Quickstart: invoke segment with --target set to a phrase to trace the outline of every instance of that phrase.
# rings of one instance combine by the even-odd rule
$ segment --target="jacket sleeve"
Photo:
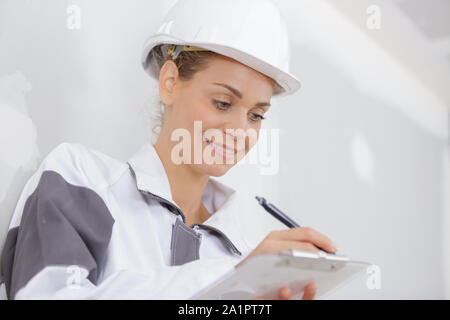
[[[117,271],[95,285],[86,277],[89,272],[85,269],[77,270],[78,266],[47,266],[36,275],[15,295],[15,299],[136,299],[188,299],[222,275],[234,268],[229,258],[218,258],[216,259],[196,260],[183,265],[166,267],[143,274],[128,270]]]
[[[101,197],[88,187],[82,172],[73,173],[66,166],[71,162],[80,163],[71,158],[66,145],[49,154],[39,169],[26,184],[19,198],[7,236],[2,254],[2,262],[1,271],[4,278],[8,299],[186,299],[225,273],[234,269],[234,264],[230,258],[204,259],[197,260],[178,266],[165,266],[142,274],[129,270],[121,270],[104,276],[103,272],[107,255],[107,251],[112,232],[114,221]]]

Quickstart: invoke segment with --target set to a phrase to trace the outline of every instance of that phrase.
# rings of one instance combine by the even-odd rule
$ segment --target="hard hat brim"
[[[190,45],[204,48],[234,59],[239,62],[244,64],[269,77],[275,80],[282,89],[282,91],[273,95],[278,97],[290,95],[297,91],[301,86],[300,81],[295,76],[276,67],[254,56],[230,46],[224,46],[215,44],[200,42],[191,42],[187,43],[171,36],[163,34],[159,34],[148,38],[144,45],[141,58],[141,62],[144,69],[149,75],[156,79],[156,75],[152,71],[150,64],[149,53],[155,46],[167,43],[181,45]]]

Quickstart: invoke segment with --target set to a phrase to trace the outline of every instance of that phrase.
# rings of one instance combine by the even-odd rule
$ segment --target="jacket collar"
[[[240,212],[238,204],[236,191],[228,186],[210,177],[202,195],[202,201],[211,215],[202,225],[211,226],[223,232],[240,252],[243,253],[247,250],[245,243],[240,232],[238,217],[235,215]],[[153,144],[147,140],[141,147],[127,162],[134,174],[136,180],[137,188],[140,192],[149,192],[168,201],[178,208],[172,197],[169,181],[162,162]]]

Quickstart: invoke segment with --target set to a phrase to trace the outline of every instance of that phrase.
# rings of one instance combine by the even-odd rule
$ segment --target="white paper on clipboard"
[[[277,254],[259,254],[250,258],[237,268],[222,277],[190,298],[197,300],[242,300],[253,299],[258,296],[262,296],[266,299],[277,299],[279,289],[286,285],[292,289],[292,299],[301,299],[305,286],[313,280],[317,286],[316,299],[323,298],[335,289],[349,282],[364,273],[371,264],[366,262],[351,261],[348,257],[320,252],[318,254],[299,250],[290,250]]]

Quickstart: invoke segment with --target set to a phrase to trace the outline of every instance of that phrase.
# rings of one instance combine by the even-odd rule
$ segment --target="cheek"
[[[188,115],[186,115],[190,122],[194,124],[194,121],[200,121],[202,126],[202,131],[211,128],[220,128],[223,118],[215,111],[213,106],[209,105],[207,101],[203,101],[191,106],[190,111]]]
[[[204,135],[206,130],[211,129],[215,129],[220,128],[221,117],[215,113],[212,107],[207,104],[207,102],[198,99],[191,103],[185,102],[184,106],[185,108],[180,114],[179,121],[183,123],[182,126],[188,130],[191,134],[191,137],[196,141],[203,141]],[[194,148],[194,142],[190,145]]]
[[[189,95],[189,94],[178,97],[176,112],[175,116],[177,119],[178,127],[182,127],[188,129],[192,129],[195,121],[202,121],[202,123],[206,122],[209,114],[206,107],[205,102],[201,100],[193,94]]]
[[[202,116],[205,112],[206,107],[205,103],[206,103],[204,98],[194,92],[190,92],[179,97],[178,105],[182,108],[181,113],[185,119],[191,121],[198,120],[202,120]]]
[[[252,131],[256,133],[253,136],[249,137],[248,136],[249,149],[251,149],[258,142],[260,134],[260,130],[261,124],[258,124],[252,128]]]

